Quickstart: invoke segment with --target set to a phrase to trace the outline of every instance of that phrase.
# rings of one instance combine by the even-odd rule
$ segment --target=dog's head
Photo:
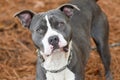
[[[47,12],[37,13],[35,13],[29,10],[24,10],[19,12],[14,15],[17,17],[18,17],[23,26],[28,28],[31,32],[32,34],[32,38],[34,43],[38,49],[40,49],[43,55],[51,55],[56,49],[60,49],[62,51],[67,52],[68,50],[68,46],[71,39],[72,32],[71,31],[71,27],[69,21],[73,14],[73,10],[76,9],[80,10],[74,5],[70,4],[65,4],[56,9],[51,10]]]

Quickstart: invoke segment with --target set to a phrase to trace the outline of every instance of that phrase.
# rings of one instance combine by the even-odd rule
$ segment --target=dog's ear
[[[14,17],[18,17],[23,26],[29,28],[30,26],[30,24],[34,15],[35,15],[35,13],[29,10],[23,10],[19,12],[14,15]]]
[[[70,4],[64,4],[61,6],[57,8],[62,11],[63,13],[64,11],[64,13],[67,17],[71,17],[73,15],[74,11],[74,9],[78,10],[79,12],[80,10],[76,5]]]

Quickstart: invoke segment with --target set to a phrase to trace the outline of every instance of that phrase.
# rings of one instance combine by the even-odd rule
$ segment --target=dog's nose
[[[48,41],[49,43],[50,44],[55,47],[56,46],[58,46],[59,40],[58,36],[54,35],[54,36],[49,37]]]

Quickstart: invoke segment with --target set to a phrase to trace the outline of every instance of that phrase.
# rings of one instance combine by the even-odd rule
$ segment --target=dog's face
[[[64,4],[66,5],[63,5],[56,9],[48,11],[49,12],[45,12],[36,14],[34,12],[27,10],[22,11],[16,14],[15,16],[17,16],[20,20],[24,27],[26,27],[30,30],[32,34],[32,38],[34,43],[38,49],[40,49],[42,54],[47,56],[52,54],[53,53],[58,49],[62,51],[67,52],[68,50],[68,46],[71,39],[72,34],[71,29],[71,27],[69,21],[70,18],[73,14],[73,9],[76,8],[77,10],[77,7],[73,5],[69,4]]]

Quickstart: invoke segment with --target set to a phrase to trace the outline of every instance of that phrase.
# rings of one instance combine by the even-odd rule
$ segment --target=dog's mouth
[[[68,52],[68,45],[67,45],[63,47],[55,46],[53,48],[52,52],[53,54],[55,50],[60,49],[60,51]]]
[[[70,46],[67,45],[63,47],[55,46],[53,47],[52,50],[51,54],[45,56],[47,56],[48,57],[52,55],[52,54],[56,54],[56,52],[60,51],[66,53],[68,52],[68,47]]]

